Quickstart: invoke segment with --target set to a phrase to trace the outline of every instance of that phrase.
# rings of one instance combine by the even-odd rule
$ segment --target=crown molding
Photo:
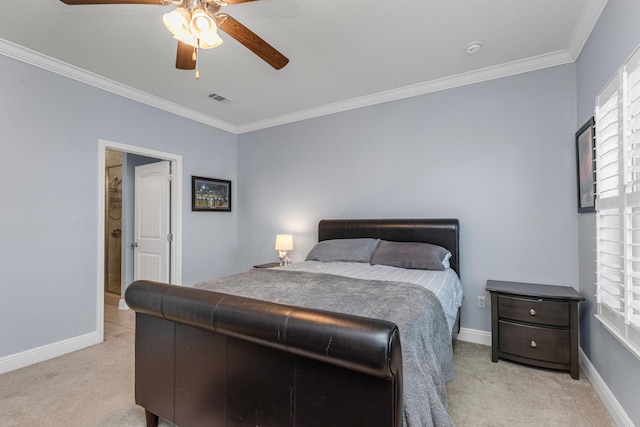
[[[0,38],[0,54],[4,55],[55,73],[180,116],[235,134],[240,134],[355,109],[426,94],[537,70],[572,62],[576,59],[566,50],[551,53],[456,75],[348,100],[237,126],[183,107],[160,98],[119,83],[8,41]]]
[[[377,104],[425,94],[528,72],[573,62],[578,58],[591,33],[607,4],[608,0],[591,0],[586,2],[581,14],[572,32],[566,49],[547,54],[469,72],[371,95],[352,99],[341,102],[310,109],[238,126],[238,133],[244,133],[299,121]]]
[[[581,14],[570,36],[569,41],[567,46],[567,50],[572,57],[577,60],[600,16],[607,4],[608,0],[591,0],[586,2]]]
[[[29,64],[37,67],[63,76],[127,98],[209,126],[237,134],[237,126],[228,123],[168,101],[158,97],[122,84],[88,71],[0,38],[0,54]]]
[[[240,134],[276,126],[360,108],[440,91],[538,70],[572,62],[576,59],[566,50],[555,52],[469,72],[404,87],[322,106],[247,124],[238,126],[238,133]]]
[[[240,125],[235,125],[189,109],[147,93],[130,87],[23,47],[0,38],[0,54],[10,57],[35,66],[148,105],[234,134],[240,134],[365,107],[487,81],[574,62],[579,55],[606,5],[608,0],[589,0],[586,4],[570,37],[567,49],[456,75],[356,98]]]

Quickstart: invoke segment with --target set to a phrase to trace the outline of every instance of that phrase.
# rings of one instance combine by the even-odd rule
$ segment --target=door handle
[[[137,246],[138,248],[138,244],[139,243],[135,242],[131,244],[131,247],[135,249]]]

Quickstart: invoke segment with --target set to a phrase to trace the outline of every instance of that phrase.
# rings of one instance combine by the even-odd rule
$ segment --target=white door
[[[150,280],[168,283],[170,282],[170,180],[170,162],[165,161],[135,167],[135,174],[134,253],[134,280]]]

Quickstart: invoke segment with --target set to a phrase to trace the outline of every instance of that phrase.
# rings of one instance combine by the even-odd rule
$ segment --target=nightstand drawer
[[[578,348],[578,303],[584,299],[574,288],[567,286],[558,286],[527,283],[488,280],[486,288],[491,294],[492,356],[492,361],[497,363],[500,358],[543,368],[569,370],[573,379],[579,379]]]
[[[499,330],[500,352],[507,353],[526,358],[549,362],[565,364],[570,363],[570,334],[569,330],[548,328],[526,325],[504,321],[499,321]]]
[[[570,325],[569,302],[542,300],[538,299],[498,295],[498,316],[502,319],[508,319],[535,324],[567,327]]]

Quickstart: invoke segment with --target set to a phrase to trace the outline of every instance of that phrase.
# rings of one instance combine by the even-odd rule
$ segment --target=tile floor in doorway
[[[113,337],[130,338],[133,342],[135,335],[134,329],[135,327],[135,312],[132,310],[121,310],[115,305],[106,303],[104,306],[104,339],[106,340]]]

